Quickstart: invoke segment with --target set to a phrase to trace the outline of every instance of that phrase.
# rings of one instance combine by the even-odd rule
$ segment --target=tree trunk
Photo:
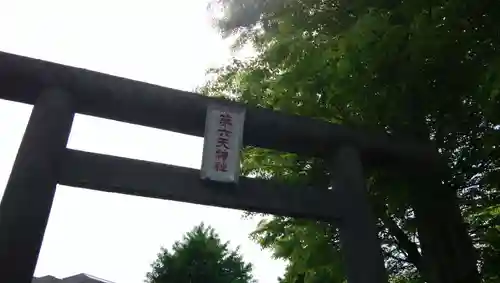
[[[429,283],[477,283],[481,282],[477,267],[477,260],[475,251],[460,213],[455,192],[452,188],[442,184],[441,179],[435,176],[420,176],[410,181],[414,185],[410,191],[411,204],[414,209],[425,268],[428,272]]]

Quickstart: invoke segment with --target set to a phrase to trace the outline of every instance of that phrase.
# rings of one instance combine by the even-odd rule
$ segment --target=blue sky
[[[0,0],[0,50],[93,70],[184,90],[191,90],[205,82],[205,70],[220,65],[230,59],[229,42],[223,41],[211,26],[206,0],[161,1],[95,0],[54,1]],[[224,240],[230,240],[233,247],[239,245],[246,260],[255,264],[255,276],[260,282],[271,283],[284,271],[284,263],[272,260],[269,252],[260,250],[259,246],[248,239],[248,234],[256,227],[258,220],[243,220],[239,211],[144,198],[90,191],[82,189],[59,186],[56,195],[35,275],[40,276],[48,274],[63,277],[84,272],[120,283],[140,283],[161,246],[168,247],[184,233],[202,221],[214,227]],[[195,137],[107,120],[77,115],[68,147],[89,151],[196,168],[200,169],[203,140]],[[30,106],[0,100],[0,196],[2,194],[31,110]],[[249,56],[251,52],[246,51],[238,56]]]

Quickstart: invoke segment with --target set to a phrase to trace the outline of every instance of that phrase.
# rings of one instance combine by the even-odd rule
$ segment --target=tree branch
[[[418,246],[415,242],[411,241],[404,231],[399,227],[393,218],[386,214],[386,205],[382,205],[384,206],[379,206],[379,209],[377,209],[378,215],[382,221],[384,225],[389,231],[390,234],[395,237],[396,240],[400,249],[406,252],[408,258],[408,262],[412,263],[422,275],[425,273],[421,254],[418,250]]]

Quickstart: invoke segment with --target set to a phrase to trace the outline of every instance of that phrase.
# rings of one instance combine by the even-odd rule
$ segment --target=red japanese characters
[[[231,114],[226,112],[221,112],[219,119],[218,136],[216,146],[216,151],[215,162],[214,167],[216,171],[221,172],[227,172],[227,163],[226,163],[230,150],[231,150],[229,142],[232,134],[232,122],[233,118]]]

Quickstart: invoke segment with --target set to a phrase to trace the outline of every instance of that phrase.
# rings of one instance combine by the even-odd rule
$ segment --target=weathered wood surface
[[[0,52],[0,98],[26,103],[33,104],[41,90],[56,86],[76,95],[79,99],[77,112],[100,117],[203,137],[207,105],[216,102],[230,104],[236,103],[203,96],[197,94],[149,84],[86,70]],[[309,118],[288,115],[262,108],[247,107],[247,111],[244,132],[244,144],[259,147],[297,153],[310,156],[330,156],[333,149],[342,145],[354,146],[360,151],[364,165],[393,165],[397,168],[414,167],[429,168],[438,161],[438,155],[433,147],[395,139],[383,134],[369,134],[360,129],[353,129]]]
[[[203,181],[199,178],[199,170],[151,162],[86,152],[68,149],[63,159],[64,165],[59,178],[59,183],[65,185],[109,192],[164,199],[265,213],[270,213],[278,215],[300,217],[332,221],[339,217],[335,197],[333,191],[303,187],[296,187],[271,181],[241,177],[238,185],[215,183]]]

